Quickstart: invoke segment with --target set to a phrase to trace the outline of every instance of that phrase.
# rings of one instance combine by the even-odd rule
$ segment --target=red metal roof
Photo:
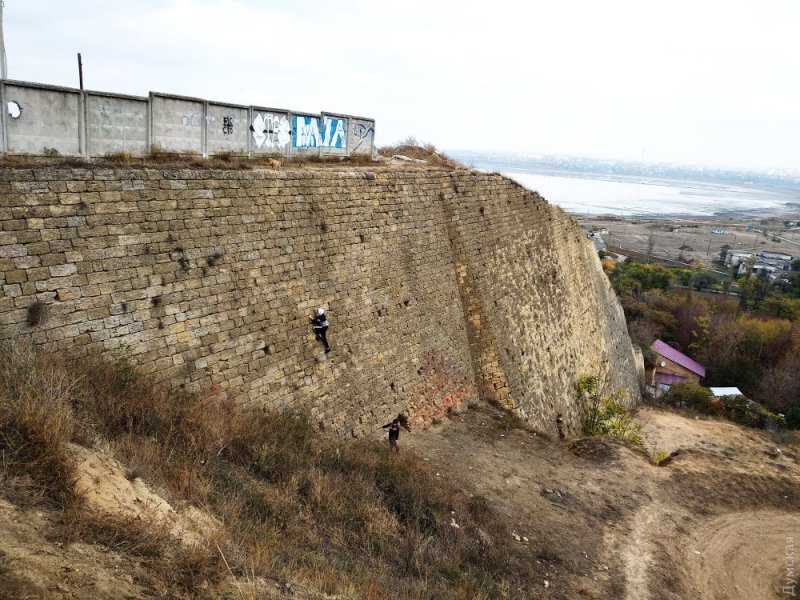
[[[665,358],[695,373],[701,377],[704,377],[706,371],[704,366],[660,340],[656,340],[651,346],[651,349]]]

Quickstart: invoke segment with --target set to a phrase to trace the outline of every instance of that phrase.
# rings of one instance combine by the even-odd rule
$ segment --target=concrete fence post
[[[209,158],[208,147],[208,128],[209,114],[208,109],[209,105],[208,101],[203,101],[202,106],[201,140],[201,150],[203,158]]]
[[[247,128],[247,152],[248,158],[253,158],[253,136],[250,128],[252,125],[254,117],[253,112],[253,107],[252,105],[247,108],[248,119]]]
[[[294,115],[291,111],[287,111],[287,116],[289,124],[289,142],[286,149],[286,158],[289,159],[292,157],[292,151],[295,132],[295,128]]]
[[[153,92],[150,92],[147,102],[146,133],[146,153],[153,153],[153,146]]]
[[[86,92],[81,90],[78,97],[78,142],[79,154],[84,158],[88,158],[89,154],[88,146],[87,121],[87,105]]]
[[[8,107],[6,99],[5,80],[0,80],[0,129],[2,129],[0,137],[0,156],[6,156],[8,145],[8,134],[7,130],[8,118]]]

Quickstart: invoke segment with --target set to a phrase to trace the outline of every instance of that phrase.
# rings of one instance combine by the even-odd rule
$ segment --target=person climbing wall
[[[330,351],[330,347],[328,343],[326,333],[329,327],[329,322],[325,313],[324,309],[320,307],[316,310],[316,315],[309,316],[312,323],[316,338],[323,342],[325,351],[326,353]]]

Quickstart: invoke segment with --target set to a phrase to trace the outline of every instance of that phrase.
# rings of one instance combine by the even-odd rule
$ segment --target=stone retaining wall
[[[215,385],[240,399],[273,407],[308,406],[323,428],[342,434],[361,435],[376,429],[402,410],[411,413],[420,425],[479,395],[506,406],[540,429],[554,431],[555,413],[562,412],[572,431],[579,429],[585,408],[575,404],[575,380],[583,373],[609,374],[615,386],[638,398],[636,363],[621,310],[592,247],[569,216],[503,176],[464,171],[376,170],[374,180],[355,170],[310,169],[244,171],[41,167],[33,169],[0,168],[0,339],[28,337],[45,348],[86,354],[124,352],[139,366],[191,391],[203,391]],[[331,352],[326,355],[310,330],[308,315],[320,305],[329,311]]]

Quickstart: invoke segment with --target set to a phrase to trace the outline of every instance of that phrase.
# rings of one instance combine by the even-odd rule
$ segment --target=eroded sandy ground
[[[405,447],[412,447],[444,477],[452,479],[470,493],[483,496],[501,509],[530,550],[532,570],[542,579],[542,587],[516,591],[520,597],[583,598],[756,600],[782,598],[788,539],[800,540],[800,473],[798,444],[777,441],[770,434],[742,428],[727,422],[697,419],[647,408],[639,411],[649,453],[659,449],[681,452],[665,467],[652,466],[645,452],[597,439],[556,441],[525,431],[503,429],[501,416],[491,409],[470,411],[437,428],[404,437]]]
[[[558,441],[520,429],[507,429],[508,419],[493,408],[476,408],[430,429],[401,435],[401,451],[415,450],[442,478],[453,481],[467,493],[483,497],[498,510],[510,527],[513,543],[524,545],[530,557],[529,586],[507,592],[514,598],[665,600],[738,600],[785,599],[787,539],[796,547],[800,541],[800,444],[721,421],[696,419],[645,407],[638,414],[647,440],[645,451],[596,438]],[[20,501],[15,505],[0,497],[0,598],[148,598],[161,596],[152,586],[146,559],[122,555],[101,545],[59,541],[57,516]],[[150,507],[190,544],[193,532],[206,533],[217,525],[211,517],[169,507],[140,481],[127,481],[124,469],[109,456],[77,449],[82,476],[79,480],[90,506],[134,517]],[[272,581],[235,583],[250,586],[254,598],[322,598],[317,593],[295,586],[289,593]],[[647,454],[659,449],[681,452],[664,468],[652,465]]]

